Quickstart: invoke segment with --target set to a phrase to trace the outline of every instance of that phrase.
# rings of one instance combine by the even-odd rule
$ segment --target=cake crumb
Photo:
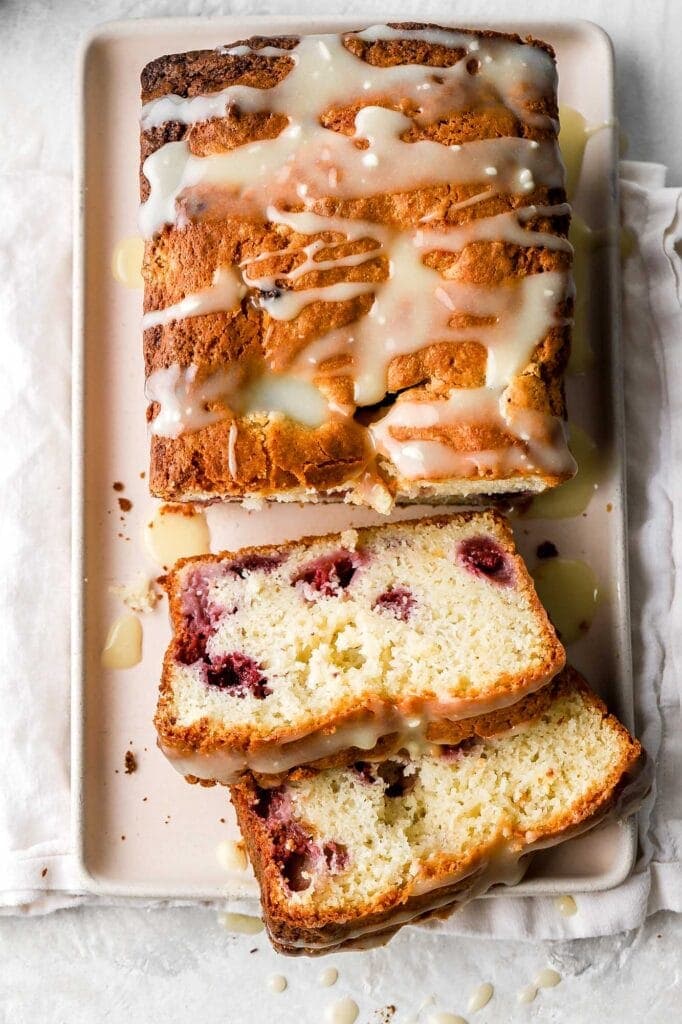
[[[548,559],[557,557],[559,553],[557,548],[554,543],[548,540],[546,540],[539,544],[536,550],[536,554],[539,559]]]
[[[140,479],[145,479],[146,475],[146,473],[145,471],[141,471],[139,475],[140,477]]]
[[[152,611],[158,602],[160,597],[154,586],[154,582],[141,574],[136,581],[125,584],[114,584],[109,587],[110,593],[119,598],[132,612],[145,613]]]
[[[126,837],[125,835],[121,835],[121,837],[120,837],[122,841],[125,841]]]
[[[134,754],[132,750],[127,750],[125,754],[124,765],[125,763],[125,774],[130,775],[137,771],[137,762]]]
[[[396,1012],[396,1007],[393,1005],[388,1005],[375,1011],[373,1019],[377,1024],[388,1024],[393,1018]]]
[[[48,868],[46,867],[45,866],[42,870],[41,875],[42,878],[45,878],[48,872]]]
[[[114,491],[120,492],[124,490],[124,485],[121,481],[117,481],[113,483],[113,487]]]
[[[119,507],[121,511],[126,512],[130,511],[134,505],[130,499],[122,497],[119,497],[118,500]]]
[[[608,513],[612,512],[613,508],[613,504],[610,502],[606,504],[606,510]]]
[[[159,510],[161,515],[180,515],[187,518],[192,518],[203,513],[203,509],[191,503],[164,503]],[[150,522],[150,527],[153,525]]]
[[[340,536],[341,547],[350,550],[356,550],[358,539],[358,532],[354,529],[349,529],[342,532]]]

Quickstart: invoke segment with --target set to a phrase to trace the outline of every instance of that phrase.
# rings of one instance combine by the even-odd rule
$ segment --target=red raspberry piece
[[[408,620],[416,604],[416,601],[411,591],[404,587],[389,588],[389,589],[378,596],[373,606],[375,610],[382,610],[402,621]]]
[[[457,550],[458,561],[473,574],[484,577],[500,585],[511,585],[514,581],[513,567],[507,554],[496,541],[489,537],[481,536],[466,539],[459,543]]]
[[[210,685],[223,689],[227,689],[234,697],[243,698],[250,693],[258,699],[263,699],[273,692],[266,684],[267,680],[260,667],[253,659],[240,652],[233,652],[206,663],[206,682]]]
[[[339,596],[349,585],[358,569],[365,561],[362,555],[356,551],[349,551],[342,548],[335,552],[315,559],[303,566],[292,579],[292,585],[299,585],[308,599],[312,599],[318,594],[324,597]]]

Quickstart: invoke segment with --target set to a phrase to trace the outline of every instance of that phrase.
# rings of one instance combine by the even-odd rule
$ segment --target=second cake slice
[[[508,705],[551,680],[564,664],[565,654],[540,603],[505,518],[489,510],[392,524],[290,543],[181,561],[167,577],[174,637],[166,656],[156,723],[161,747],[181,772],[194,780],[232,782],[243,769],[274,776],[300,764],[325,764],[384,754],[416,740],[449,741],[449,723]]]
[[[650,787],[652,769],[640,745],[613,716],[570,667],[547,687],[509,709],[463,722],[457,744],[399,753],[383,761],[320,771],[294,770],[278,788],[262,789],[247,775],[230,791],[248,852],[260,884],[264,919],[273,944],[280,952],[318,954],[340,947],[385,941],[399,926],[435,911],[441,917],[498,883],[514,884],[521,879],[532,851],[555,845],[596,826],[608,816],[623,818],[634,811]]]

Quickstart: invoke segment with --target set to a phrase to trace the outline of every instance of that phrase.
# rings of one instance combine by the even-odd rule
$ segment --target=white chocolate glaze
[[[187,141],[169,142],[146,159],[142,169],[152,188],[148,199],[141,207],[139,224],[144,237],[151,237],[166,225],[177,223],[176,202],[182,194],[198,185],[212,185],[232,190],[244,200],[263,208],[274,197],[279,204],[324,197],[332,191],[337,198],[370,196],[380,192],[401,192],[455,182],[470,184],[480,180],[483,167],[495,159],[499,171],[493,191],[524,195],[538,186],[558,187],[563,183],[556,143],[545,141],[533,149],[529,140],[510,137],[470,141],[456,150],[426,139],[406,144],[400,138],[412,125],[410,118],[382,107],[364,107],[355,117],[356,132],[350,137],[331,132],[321,148],[329,151],[329,161],[323,160],[319,153],[310,151],[310,139],[301,145],[300,132],[290,126],[273,140],[249,144],[227,152],[199,158],[191,153]],[[329,168],[335,168],[337,187],[331,187]],[[369,147],[361,150],[353,143],[367,139]]]
[[[584,561],[561,558],[553,558],[544,560],[531,569],[539,598],[549,615],[563,644],[570,644],[581,638],[589,629],[597,609],[600,591],[600,583],[592,567]]]
[[[146,395],[149,400],[159,403],[160,410],[152,423],[152,433],[159,436],[177,437],[184,433],[195,431],[224,419],[261,414],[282,414],[297,422],[313,428],[321,425],[333,414],[325,398],[315,385],[297,376],[264,372],[240,386],[240,374],[236,369],[216,371],[197,383],[197,369],[194,365],[183,370],[177,363],[169,367],[156,370],[147,378]],[[235,450],[238,426],[231,424],[228,455],[230,471],[236,477],[237,470]],[[206,408],[210,402],[214,408]]]
[[[555,473],[571,472],[575,465],[563,434],[563,423],[556,418],[540,413],[528,416],[527,410],[508,412],[504,391],[498,388],[454,389],[447,399],[428,401],[400,401],[395,403],[384,417],[371,425],[370,430],[378,452],[389,457],[403,478],[411,480],[483,475],[488,471],[507,473],[544,469]],[[496,451],[474,450],[470,452],[456,450],[440,440],[399,440],[393,432],[397,428],[423,429],[428,428],[443,428],[476,423],[497,427],[501,431],[514,434],[525,443],[520,448],[506,444]]]
[[[564,895],[554,899],[554,904],[561,916],[566,917],[574,916],[577,912],[577,905],[573,896],[569,895]]]
[[[535,979],[535,985],[539,988],[554,987],[561,982],[561,975],[556,970],[549,968],[545,968],[539,972]]]
[[[497,187],[523,194],[539,183],[560,185],[554,143],[530,144],[529,140],[510,138],[483,140],[448,148],[425,139],[405,145],[399,137],[415,124],[429,124],[457,110],[485,103],[509,108],[520,120],[542,126],[554,124],[549,117],[533,112],[533,103],[555,88],[556,71],[547,52],[529,45],[450,32],[439,34],[439,43],[468,51],[475,46],[477,68],[472,75],[464,58],[451,66],[428,70],[417,63],[384,68],[366,63],[347,50],[340,35],[304,36],[288,55],[292,65],[290,72],[270,90],[234,84],[215,94],[186,97],[167,95],[144,105],[141,124],[147,130],[169,121],[191,124],[239,113],[271,112],[287,115],[288,125],[276,138],[239,147],[236,151],[201,158],[193,157],[185,141],[166,144],[148,158],[143,169],[152,191],[142,210],[141,222],[146,236],[154,233],[165,223],[175,223],[175,201],[182,191],[201,182],[230,186],[254,196],[271,196],[275,181],[283,191],[280,197],[295,201],[306,195],[327,195],[336,180],[337,195],[367,195],[382,191],[399,191],[440,182],[481,180],[486,168],[495,167]],[[365,104],[357,114],[355,137],[369,140],[369,150],[358,150],[353,139],[323,127],[320,118],[328,110],[347,104],[349,96],[361,96]],[[433,40],[419,32],[379,26],[359,35],[362,39],[396,38]],[[409,104],[411,117],[383,106],[372,105],[373,98],[392,105]]]
[[[144,240],[138,236],[122,238],[115,246],[112,256],[112,273],[117,282],[127,287],[137,289],[143,287],[142,266],[144,255]]]
[[[573,247],[567,238],[545,232],[538,232],[525,229],[522,225],[535,216],[548,217],[566,216],[570,214],[570,207],[567,203],[553,206],[532,205],[497,215],[473,220],[463,225],[450,227],[443,231],[418,233],[415,237],[415,245],[423,251],[441,250],[453,252],[457,252],[472,242],[481,241],[494,241],[505,242],[521,246],[535,246],[572,253]]]
[[[345,997],[326,1007],[325,1014],[325,1020],[326,1024],[354,1024],[359,1014],[359,1008],[356,1002],[349,997]]]
[[[422,230],[398,237],[390,254],[390,278],[384,283],[347,283],[284,292],[260,302],[274,319],[292,319],[311,301],[339,301],[374,290],[375,296],[370,313],[351,328],[329,332],[293,365],[294,372],[316,374],[319,363],[345,352],[354,365],[350,371],[355,379],[355,401],[361,405],[380,401],[386,391],[386,373],[392,358],[422,349],[435,337],[458,342],[475,341],[488,347],[486,381],[489,390],[508,383],[528,362],[535,347],[556,320],[556,305],[569,295],[570,281],[567,272],[551,272],[527,276],[502,288],[490,288],[445,280],[422,262],[422,254],[433,251],[457,251],[476,239],[497,237],[518,243],[538,241],[535,233],[524,230],[515,213],[479,221],[451,231]],[[196,370],[172,367],[155,371],[147,382],[147,395],[162,407],[152,426],[154,432],[168,437],[205,426],[227,414],[205,408],[207,401],[223,399],[234,408],[240,400],[245,412],[280,408],[256,403],[238,392],[234,375],[221,370],[206,378],[199,388],[195,385]],[[269,215],[293,229],[342,233],[349,240],[379,234],[381,246],[390,231],[359,221],[348,233],[348,221],[308,213],[283,215],[270,208]],[[492,326],[452,327],[448,322],[455,313],[491,318]],[[441,476],[457,473],[456,461],[466,468],[471,460],[445,447]],[[306,262],[284,277],[298,277],[316,263],[311,257],[326,244],[319,240],[305,247]],[[477,398],[477,410],[490,409],[496,417],[500,395],[492,392]],[[318,400],[315,413],[296,418],[309,425],[319,425],[328,413]],[[259,287],[272,287],[274,278],[244,278]],[[320,262],[319,269],[335,265],[348,265],[348,257]],[[458,390],[459,402],[467,408],[471,405],[463,389]],[[381,248],[358,254],[362,262],[380,252]],[[300,405],[298,395],[294,405],[305,410],[311,406],[312,392],[308,390],[309,401]],[[173,307],[155,316],[161,319],[179,308]],[[402,426],[408,426],[405,407],[400,414]],[[414,473],[398,468],[407,479],[416,479]],[[557,247],[568,246],[568,241],[558,238]],[[422,471],[427,460],[418,454]],[[292,390],[288,383],[277,392]],[[542,242],[554,236],[541,234]],[[289,414],[287,404],[279,410]],[[549,211],[565,212],[560,206]],[[547,468],[542,458],[538,468]],[[428,469],[418,475],[431,476]],[[513,448],[508,458],[515,459]]]
[[[591,137],[601,130],[608,129],[616,129],[618,124],[614,121],[607,121],[594,125],[588,125],[586,119],[579,111],[567,106],[561,106],[559,112],[560,123],[559,144],[563,161],[566,168],[566,191],[570,200],[574,197],[580,178],[586,145]]]
[[[144,329],[167,324],[174,320],[231,310],[239,307],[241,299],[246,292],[246,287],[232,267],[220,267],[215,270],[212,284],[199,292],[188,295],[178,303],[164,309],[148,312],[143,316],[142,325]]]
[[[242,417],[254,413],[281,413],[293,420],[312,428],[318,427],[329,418],[329,408],[326,400],[320,391],[310,383],[294,376],[274,374],[263,374],[252,381],[238,394],[235,409]]]
[[[110,628],[102,651],[101,660],[102,667],[109,669],[126,669],[138,664],[142,656],[142,625],[138,617],[133,614],[124,614],[115,620]]]
[[[407,749],[414,755],[433,746],[427,735],[429,722],[447,720],[456,721],[508,707],[523,696],[540,688],[550,680],[551,674],[534,680],[521,689],[486,699],[480,697],[452,699],[447,702],[426,703],[416,715],[414,707],[404,713],[399,706],[377,703],[372,710],[328,731],[319,730],[283,744],[263,746],[259,749],[252,746],[246,751],[226,748],[181,752],[160,742],[161,748],[175,768],[182,774],[230,785],[246,770],[265,775],[279,775],[295,767],[331,757],[352,747],[370,753],[384,735],[395,734],[394,749]]]
[[[498,288],[447,280],[422,262],[422,253],[459,248],[467,235],[463,228],[455,240],[450,241],[448,233],[430,234],[424,231],[398,236],[390,252],[390,273],[387,281],[369,286],[365,290],[374,290],[374,303],[366,316],[348,327],[329,332],[308,348],[295,365],[300,371],[306,359],[310,367],[345,351],[352,361],[356,405],[360,406],[378,403],[386,393],[386,376],[389,364],[394,358],[421,350],[436,340],[455,342],[475,341],[489,348],[485,382],[492,388],[506,383],[527,364],[535,348],[552,326],[564,322],[556,318],[556,306],[570,294],[570,274],[559,271],[527,276]],[[489,318],[494,322],[463,327],[451,326],[451,320],[456,313]],[[473,240],[476,234],[473,230],[467,234]],[[301,305],[298,299],[295,309],[299,312]],[[272,315],[276,300],[269,309]]]
[[[228,469],[233,480],[236,480],[238,476],[238,466],[236,454],[236,446],[238,435],[238,427],[237,422],[233,420],[230,426],[228,438]]]
[[[557,487],[536,496],[524,513],[524,517],[535,518],[570,518],[580,515],[589,505],[599,486],[603,471],[603,460],[595,442],[581,427],[571,422],[568,429],[569,445],[577,464],[577,471],[574,477]]]
[[[260,276],[253,273],[253,269],[259,262],[289,253],[287,249],[270,252],[265,252],[244,264],[246,271],[245,280],[247,284],[262,290],[272,289],[278,281],[296,281],[309,272],[361,265],[375,258],[375,251],[357,253],[326,260],[318,260],[314,258],[317,253],[329,245],[322,240],[318,240],[304,247],[303,251],[306,256],[305,260],[289,272]],[[327,232],[331,230],[328,226],[317,229]]]
[[[217,47],[216,52],[223,55],[242,56],[249,54],[257,54],[263,56],[278,56],[287,55],[291,52],[287,49],[270,46],[266,46],[256,49],[252,49],[249,45],[244,44],[232,47],[226,46]]]
[[[257,934],[264,930],[264,925],[261,919],[253,916],[236,913],[226,912],[218,915],[218,920],[222,927],[231,932],[239,934],[246,934],[250,935]]]
[[[218,51],[227,54],[242,55],[250,52],[271,56],[288,56],[293,68],[273,90],[235,85],[216,93],[185,98],[170,94],[147,103],[143,109],[141,121],[143,129],[157,127],[170,120],[188,125],[227,115],[232,107],[251,112],[274,110],[302,120],[311,104],[318,115],[335,105],[348,103],[348,93],[399,100],[409,100],[417,109],[415,116],[419,123],[426,124],[480,100],[481,82],[487,87],[489,105],[506,105],[522,121],[542,127],[555,124],[549,117],[533,112],[532,105],[555,88],[556,72],[552,59],[540,48],[507,40],[485,38],[443,29],[411,30],[378,25],[357,33],[302,36],[294,49],[264,48],[253,52],[246,47]],[[463,59],[449,67],[409,64],[387,67],[372,65],[354,56],[343,44],[343,38],[367,40],[412,39],[476,53],[480,65],[472,75]],[[522,53],[524,61],[523,87],[521,89],[518,58]]]
[[[298,316],[301,311],[305,306],[317,301],[334,302],[342,302],[347,301],[374,290],[375,286],[372,282],[342,282],[334,284],[294,291],[290,290],[285,291],[275,298],[262,299],[260,304],[274,320],[290,320]]]
[[[229,401],[235,393],[239,377],[236,368],[216,371],[197,382],[197,367],[193,365],[183,369],[177,364],[155,370],[147,378],[145,391],[148,401],[158,403],[159,410],[151,425],[152,434],[173,438],[185,433],[199,430],[229,416]],[[220,408],[207,409],[208,403],[220,403]]]
[[[164,505],[159,508],[144,528],[144,541],[146,549],[153,561],[165,569],[169,569],[181,558],[204,554],[210,552],[210,535],[205,513],[200,511],[192,511],[191,507],[185,505],[178,507]]]
[[[531,217],[567,216],[568,205],[530,206],[448,228],[427,214],[418,230],[400,231],[385,225],[316,214],[311,208],[318,198],[342,199],[409,191],[428,185],[482,183],[482,191],[449,207],[468,208],[493,194],[526,195],[539,186],[561,187],[563,171],[556,143],[506,135],[449,146],[405,134],[459,110],[504,106],[528,126],[557,127],[536,105],[556,88],[554,61],[543,49],[526,44],[437,28],[417,30],[376,26],[356,34],[363,41],[415,39],[457,50],[459,59],[449,67],[428,68],[415,63],[382,68],[359,59],[343,43],[354,35],[303,36],[293,49],[239,47],[218,51],[230,57],[256,51],[264,58],[286,56],[290,68],[278,84],[266,90],[237,84],[214,94],[185,97],[168,95],[144,105],[143,130],[171,121],[189,125],[219,117],[262,112],[287,115],[287,124],[277,137],[202,158],[191,153],[188,139],[165,144],[144,162],[150,192],[139,219],[147,238],[167,224],[184,224],[192,214],[191,193],[195,186],[216,186],[269,221],[305,235],[326,234],[299,247],[262,253],[237,267],[217,267],[212,285],[166,309],[147,313],[143,325],[150,327],[182,317],[236,308],[247,289],[257,289],[255,301],[273,321],[294,321],[311,302],[345,302],[365,295],[372,296],[368,313],[350,325],[313,340],[297,357],[286,376],[269,373],[246,384],[231,370],[217,370],[197,384],[195,367],[158,369],[148,378],[147,395],[161,406],[151,430],[167,438],[203,428],[220,419],[276,411],[311,427],[354,410],[330,406],[314,386],[317,376],[351,377],[355,406],[374,405],[385,399],[390,362],[437,342],[476,342],[487,349],[486,384],[473,399],[458,392],[433,404],[438,426],[463,421],[468,408],[476,422],[488,419],[524,443],[471,454],[453,450],[445,439],[397,441],[390,427],[418,428],[422,403],[400,403],[370,430],[379,452],[392,458],[405,481],[520,473],[567,474],[573,466],[558,419],[532,411],[507,414],[504,391],[551,328],[568,322],[557,318],[560,304],[572,295],[568,270],[529,275],[494,286],[466,283],[444,276],[423,262],[428,252],[458,253],[468,245],[483,241],[572,252],[567,238],[525,228]],[[388,268],[386,280],[318,282],[319,272],[361,266],[380,257]],[[325,128],[321,116],[360,96],[352,136]],[[344,241],[373,240],[363,252],[335,256],[331,235]],[[260,263],[283,255],[296,257],[292,270],[260,274]],[[237,427],[231,423],[227,462],[235,479]],[[292,214],[279,208],[291,204],[308,207]]]
[[[486,982],[479,985],[470,996],[467,1007],[469,1012],[475,1012],[485,1007],[492,998],[494,990],[491,983]]]

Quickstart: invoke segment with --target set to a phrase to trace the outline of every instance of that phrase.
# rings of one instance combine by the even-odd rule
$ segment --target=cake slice
[[[576,467],[566,444],[563,374],[569,352],[573,301],[565,174],[558,147],[557,75],[553,49],[541,40],[510,34],[404,23],[332,34],[253,38],[206,50],[159,56],[142,70],[140,229],[145,237],[144,356],[151,440],[150,489],[163,500],[350,500],[385,512],[401,501],[470,502],[484,496],[540,492],[572,476]]]
[[[317,771],[297,769],[277,788],[263,789],[250,774],[230,790],[247,849],[260,884],[264,920],[275,948],[284,953],[321,953],[346,945],[384,940],[403,923],[436,911],[442,915],[499,883],[513,884],[521,879],[531,850],[554,845],[597,825],[610,812],[623,816],[634,810],[650,784],[641,746],[606,709],[575,671],[569,668],[547,687],[508,709],[459,723],[456,742],[409,755],[405,750],[377,764],[362,763]]]
[[[487,510],[397,523],[277,545],[182,560],[166,578],[174,635],[166,655],[156,720],[160,745],[179,771],[195,780],[229,782],[246,769],[273,776],[302,764],[382,756],[404,743],[438,739],[443,724],[510,704],[548,682],[564,665],[565,653],[536,595],[505,518]]]

